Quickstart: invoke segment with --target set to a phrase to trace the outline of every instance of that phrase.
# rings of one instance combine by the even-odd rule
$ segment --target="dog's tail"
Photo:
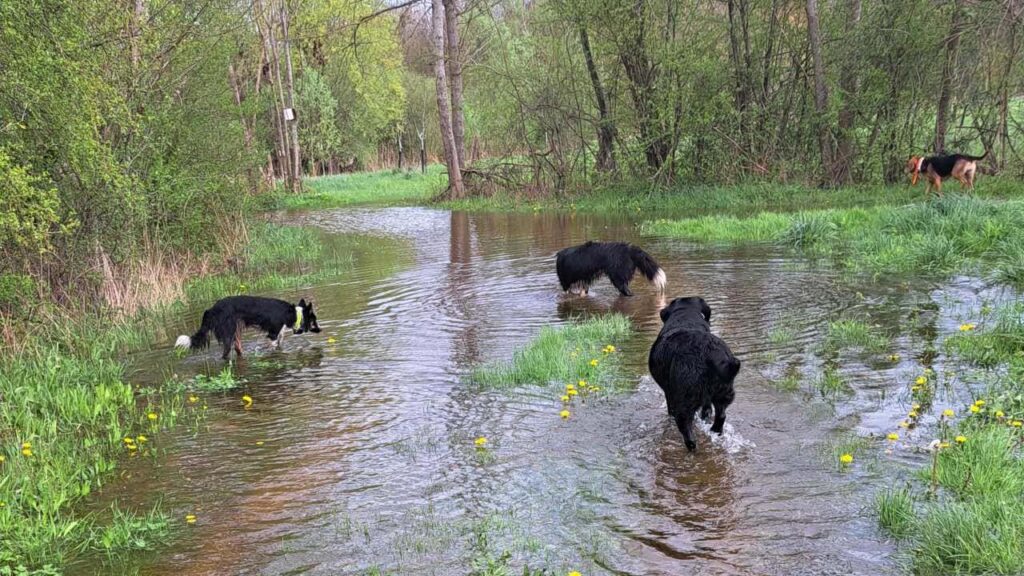
[[[214,317],[208,309],[204,314],[201,325],[198,331],[193,336],[181,335],[175,340],[175,348],[197,350],[206,348],[209,343],[209,333],[213,328]]]
[[[979,156],[963,155],[963,157],[971,161],[979,161],[985,158],[986,158],[990,151],[986,150],[985,151],[981,156]]]
[[[641,249],[635,246],[630,246],[630,256],[634,264],[651,283],[656,287],[659,292],[664,292],[666,283],[666,276],[664,271],[651,256]]]

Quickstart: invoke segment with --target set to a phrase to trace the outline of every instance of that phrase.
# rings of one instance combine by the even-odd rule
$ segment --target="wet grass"
[[[511,361],[494,363],[475,368],[471,376],[472,382],[491,387],[508,387],[526,384],[545,385],[555,382],[561,383],[585,380],[590,386],[607,387],[616,384],[618,363],[615,351],[608,351],[608,346],[617,344],[631,333],[631,326],[627,317],[617,314],[609,314],[571,323],[563,326],[542,328],[539,334],[522,349],[516,352]]]
[[[764,183],[744,183],[728,186],[714,186],[683,184],[670,187],[656,187],[645,181],[609,184],[541,198],[504,193],[441,203],[440,207],[458,210],[516,212],[573,211],[582,213],[655,215],[661,218],[700,215],[720,215],[745,216],[762,212],[790,212],[809,209],[840,209],[903,205],[924,200],[922,187],[868,185],[829,190],[811,186]],[[975,191],[980,197],[1011,198],[1021,196],[1020,187],[1012,179],[988,179]]]
[[[915,500],[910,493],[880,495],[876,507],[880,521],[894,536],[906,538],[913,572],[926,575],[965,574],[1019,574],[1024,572],[1024,384],[1024,354],[1020,353],[1024,334],[1021,305],[1015,304],[996,311],[993,324],[984,329],[976,329],[970,324],[962,325],[961,332],[946,339],[945,348],[959,361],[986,367],[975,375],[976,399],[971,405],[951,411],[956,416],[944,416],[935,433],[937,437],[930,446],[932,453],[929,464],[917,470],[922,494]]]
[[[814,382],[814,386],[825,398],[834,398],[840,395],[851,392],[851,388],[839,371],[833,368],[827,368]]]
[[[295,195],[279,193],[274,199],[274,207],[288,209],[318,209],[365,205],[381,206],[423,204],[444,189],[448,180],[442,165],[430,165],[424,175],[418,171],[410,172],[384,171],[355,173],[304,179],[305,192]]]
[[[917,520],[914,508],[914,500],[908,488],[889,488],[879,493],[875,500],[875,512],[878,517],[879,525],[895,538],[905,538],[912,534]]]
[[[832,258],[838,265],[852,272],[880,277],[887,275],[944,276],[960,272],[983,273],[997,281],[1015,283],[1024,278],[1024,201],[1016,200],[1006,201],[965,197],[948,196],[940,200],[900,206],[815,210],[785,214],[765,212],[746,218],[727,216],[711,216],[678,220],[654,220],[642,225],[645,233],[716,244],[770,243]]]
[[[887,349],[891,343],[889,337],[881,333],[879,328],[862,321],[849,319],[829,322],[824,343],[825,347],[837,350],[852,347],[858,347],[869,352],[881,352]]]

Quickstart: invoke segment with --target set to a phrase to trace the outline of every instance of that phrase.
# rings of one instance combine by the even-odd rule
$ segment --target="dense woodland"
[[[935,0],[414,0],[15,0],[0,3],[0,306],[44,287],[55,295],[141,255],[149,245],[184,254],[215,249],[239,214],[274,194],[300,192],[302,177],[364,169],[399,168],[419,171],[421,161],[446,161],[452,197],[507,191],[537,195],[565,194],[621,181],[680,187],[695,183],[728,184],[752,180],[827,185],[898,181],[906,155],[937,150],[989,152],[983,170],[1016,174],[1024,169],[1020,106],[1023,0]]]

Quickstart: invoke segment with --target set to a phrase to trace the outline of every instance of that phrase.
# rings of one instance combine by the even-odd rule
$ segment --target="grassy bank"
[[[98,553],[115,555],[156,545],[186,520],[167,518],[159,509],[138,511],[115,509],[102,513],[84,513],[81,504],[103,486],[125,458],[157,456],[151,447],[160,445],[161,432],[185,420],[200,417],[180,386],[137,390],[127,381],[119,356],[126,350],[152,345],[172,318],[177,320],[185,306],[206,305],[221,297],[242,292],[255,293],[308,285],[351,269],[362,254],[389,254],[396,262],[402,246],[381,239],[358,236],[327,236],[313,229],[265,224],[251,225],[226,274],[201,277],[185,283],[183,299],[125,317],[92,305],[73,310],[51,306],[35,310],[29,327],[18,336],[28,343],[15,352],[0,355],[0,574],[55,574],[81,554]]]
[[[586,381],[589,388],[609,387],[616,383],[618,362],[615,353],[615,345],[630,334],[631,326],[627,317],[617,314],[609,314],[558,327],[546,327],[508,362],[500,362],[479,367],[472,374],[472,381],[483,386],[496,387],[508,387],[527,384],[538,385],[576,383],[581,380]]]
[[[425,174],[418,172],[398,172],[392,171],[364,172],[304,179],[304,193],[296,195],[279,194],[274,197],[273,205],[278,208],[289,209],[312,209],[367,205],[383,206],[424,204],[446,187],[447,177],[442,165],[430,165]]]
[[[1024,372],[1024,308],[1018,305],[999,311],[989,328],[976,332],[969,329],[947,339],[946,348],[965,364],[969,382],[977,397],[971,404],[944,413],[931,446],[931,462],[919,471],[917,484],[908,487],[881,492],[876,502],[880,524],[894,537],[903,541],[915,573],[929,575],[962,574],[1019,574],[1024,572],[1024,394],[1021,377]],[[971,370],[971,365],[997,369]]]
[[[833,258],[839,265],[859,274],[941,275],[964,271],[984,274],[998,281],[1017,284],[1024,283],[1024,201],[1005,201],[949,196],[941,200],[895,207],[854,208],[805,211],[783,214],[766,212],[747,218],[711,216],[681,220],[659,220],[645,223],[643,229],[648,234],[672,237],[713,244],[771,243]]]
[[[730,215],[745,216],[765,211],[784,212],[812,209],[838,209],[901,205],[924,200],[923,186],[911,187],[905,184],[891,186],[867,185],[830,189],[801,185],[786,185],[770,183],[747,183],[729,186],[709,186],[681,184],[670,187],[658,187],[643,181],[605,185],[592,189],[541,198],[503,194],[440,203],[439,207],[472,211],[530,212],[551,210],[601,214],[637,214],[667,218],[691,217],[695,215]],[[1009,179],[989,179],[979,186],[975,194],[983,198],[1012,198],[1022,196],[1021,186]]]

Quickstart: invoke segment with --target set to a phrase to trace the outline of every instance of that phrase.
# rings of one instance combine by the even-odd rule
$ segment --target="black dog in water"
[[[660,314],[664,325],[649,353],[649,370],[654,379],[664,391],[669,415],[674,418],[689,451],[695,450],[692,429],[695,412],[700,408],[702,419],[707,420],[714,406],[714,422],[710,430],[722,435],[726,416],[725,411],[734,399],[733,381],[741,366],[740,361],[734,357],[726,343],[710,332],[711,309],[702,297],[688,297],[674,299]]]
[[[220,300],[204,313],[200,329],[191,337],[185,335],[179,336],[174,345],[178,348],[190,348],[194,350],[205,348],[209,343],[209,332],[213,332],[216,339],[223,347],[222,358],[226,360],[230,354],[232,343],[238,356],[242,356],[241,339],[241,332],[244,327],[256,326],[267,332],[268,339],[279,348],[286,327],[291,327],[294,334],[300,334],[307,331],[317,333],[321,331],[318,325],[312,302],[307,303],[303,298],[297,305],[278,299],[250,296],[231,296]]]
[[[637,268],[659,291],[664,292],[666,279],[664,271],[651,256],[636,246],[619,242],[609,243],[588,241],[585,244],[560,250],[556,257],[556,269],[563,291],[586,295],[591,284],[602,275],[606,275],[623,296],[632,296],[629,284]]]

